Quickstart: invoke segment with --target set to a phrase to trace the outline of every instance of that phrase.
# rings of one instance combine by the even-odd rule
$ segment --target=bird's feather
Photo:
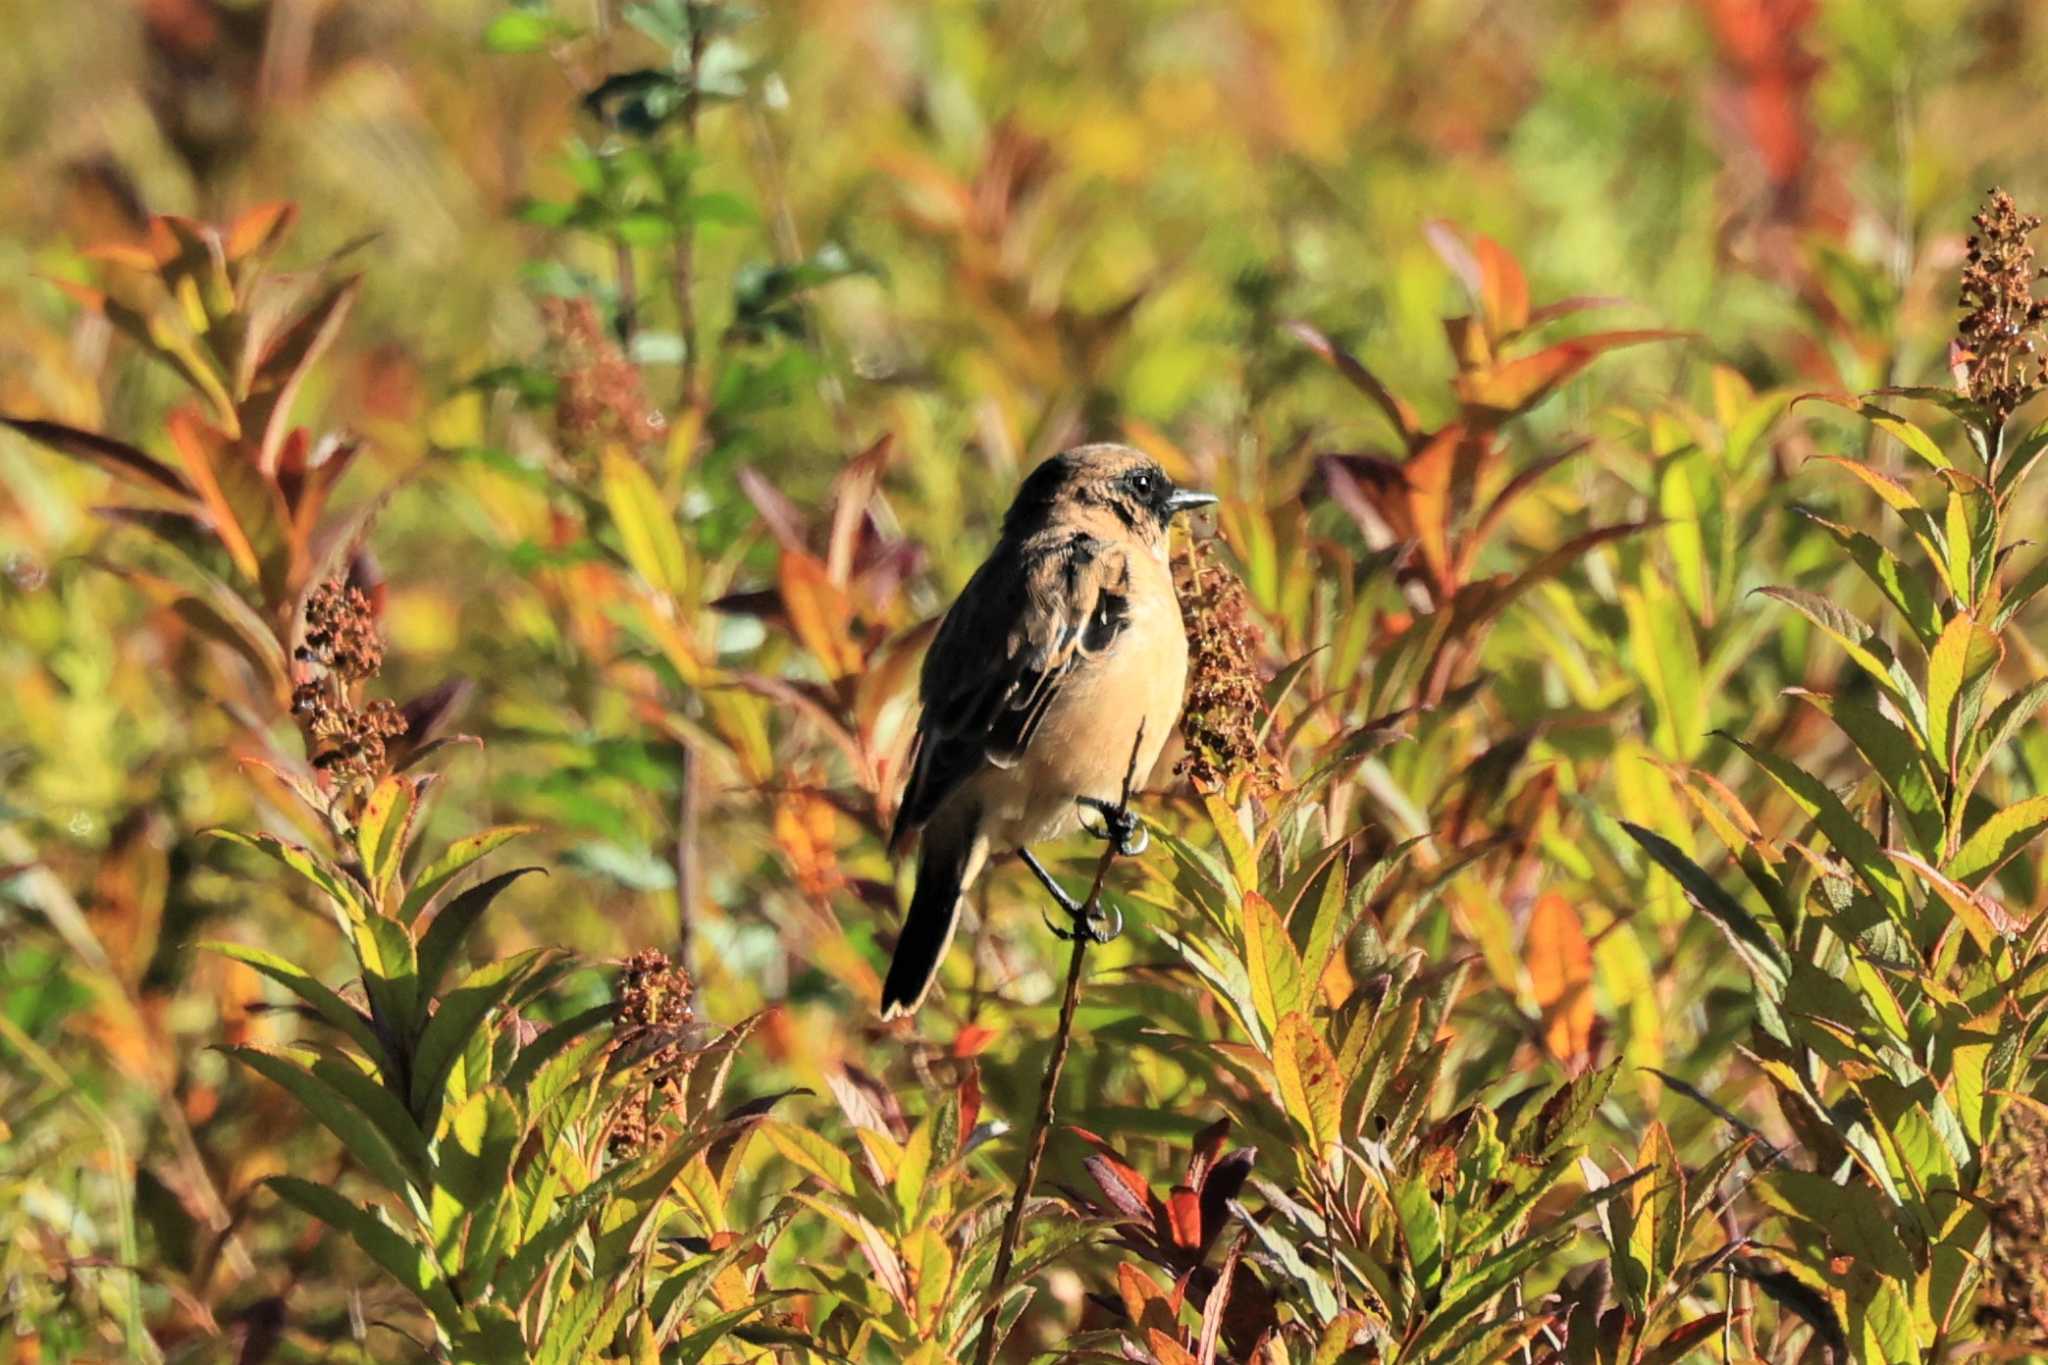
[[[971,580],[941,624],[922,667],[920,694],[922,708],[910,764],[910,775],[892,834],[892,847],[922,826],[953,791],[987,765],[1010,766],[1027,751],[1041,719],[1077,665],[1112,648],[1130,618],[1131,569],[1125,548],[1070,525],[1002,544]]]

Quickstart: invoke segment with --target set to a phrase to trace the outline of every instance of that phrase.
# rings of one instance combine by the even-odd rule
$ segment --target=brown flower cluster
[[[659,439],[666,425],[662,413],[649,403],[640,374],[605,328],[591,300],[550,298],[542,302],[543,317],[549,336],[557,387],[555,415],[558,435],[565,449],[572,453],[593,451],[607,441],[619,441],[637,449]]]
[[[306,740],[311,763],[344,795],[360,794],[388,772],[387,743],[407,734],[408,724],[397,706],[386,699],[362,703],[358,699],[359,685],[380,672],[384,649],[370,601],[362,591],[338,578],[320,584],[308,595],[303,640],[296,652],[297,661],[312,672],[294,687],[292,706]]]
[[[1262,714],[1261,683],[1256,664],[1260,632],[1252,617],[1246,589],[1205,544],[1198,544],[1183,565],[1179,586],[1190,650],[1188,688],[1180,725],[1186,752],[1174,770],[1203,792],[1219,791],[1243,773],[1262,791],[1277,786],[1275,764],[1258,740]]]
[[[2048,1341],[2048,1121],[2029,1107],[2015,1106],[2004,1115],[2001,1134],[1987,1157],[1993,1192],[1989,1270],[1979,1317],[1986,1326],[2015,1341]]]
[[[608,1142],[613,1155],[623,1159],[644,1151],[663,1116],[682,1109],[685,1085],[696,1056],[687,1039],[695,1018],[692,1005],[694,986],[684,969],[658,949],[648,948],[626,959],[615,987],[614,1028],[611,1050],[615,1065],[632,1068],[646,1080],[621,1106]]]
[[[2041,224],[2040,217],[2020,213],[2011,197],[2001,189],[1993,189],[1973,220],[1979,232],[1970,237],[1957,306],[1965,311],[1956,336],[1956,356],[1966,394],[1986,406],[2002,424],[2019,405],[2048,385],[2048,356],[2041,345],[2043,324],[2048,321],[2048,303],[2033,296],[2034,283],[2048,273],[2036,267],[2029,237]]]

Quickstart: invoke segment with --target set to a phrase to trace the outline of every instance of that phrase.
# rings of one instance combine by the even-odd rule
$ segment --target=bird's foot
[[[1041,915],[1053,936],[1066,942],[1084,938],[1091,943],[1105,944],[1120,936],[1123,926],[1122,914],[1113,908],[1091,911],[1083,903],[1076,901],[1027,849],[1019,849],[1019,855],[1053,900],[1069,917],[1069,925],[1057,924],[1049,913]]]
[[[1149,847],[1149,832],[1140,820],[1126,808],[1097,797],[1083,795],[1075,798],[1078,804],[1102,815],[1103,823],[1100,827],[1090,824],[1084,816],[1080,822],[1082,829],[1093,837],[1114,843],[1119,854],[1130,857],[1141,856]]]
[[[1120,937],[1123,931],[1123,919],[1120,911],[1113,906],[1100,909],[1091,914],[1083,912],[1082,906],[1073,906],[1070,926],[1063,926],[1054,922],[1050,915],[1042,915],[1048,929],[1056,938],[1065,941],[1083,939],[1098,945],[1107,944]]]

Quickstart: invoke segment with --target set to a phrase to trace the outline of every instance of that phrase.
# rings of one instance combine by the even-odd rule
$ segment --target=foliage
[[[2027,172],[2048,19],[2028,5],[1694,3],[1257,3],[745,6],[721,1],[1,4],[0,123],[12,150],[0,299],[0,1313],[17,1353],[46,1359],[827,1361],[1476,1362],[2021,1359],[2043,1351],[2044,686],[2037,648],[2041,334]],[[1008,866],[984,876],[930,1003],[887,1026],[872,1011],[909,873],[885,852],[924,645],[1032,462],[1084,439],[1126,440],[1223,502],[1174,552],[1195,663],[1184,730],[1136,803],[1153,841],[1098,882],[1128,932],[1072,958],[1042,931],[1039,888]],[[1070,879],[1100,850],[1041,850]]]

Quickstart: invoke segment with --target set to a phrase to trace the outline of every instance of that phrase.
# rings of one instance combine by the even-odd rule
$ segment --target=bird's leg
[[[1080,823],[1086,832],[1099,839],[1115,842],[1119,854],[1133,857],[1141,855],[1149,848],[1149,833],[1140,820],[1125,807],[1097,797],[1084,795],[1076,797],[1076,803],[1100,813],[1105,824],[1099,828],[1088,823],[1084,816]]]
[[[1119,936],[1122,930],[1121,914],[1113,908],[1109,910],[1105,923],[1099,925],[1096,919],[1088,914],[1085,907],[1068,893],[1028,849],[1018,849],[1019,856],[1052,898],[1070,917],[1072,924],[1070,929],[1056,924],[1049,915],[1044,917],[1048,929],[1058,938],[1070,941],[1084,936],[1094,943],[1104,944]]]

